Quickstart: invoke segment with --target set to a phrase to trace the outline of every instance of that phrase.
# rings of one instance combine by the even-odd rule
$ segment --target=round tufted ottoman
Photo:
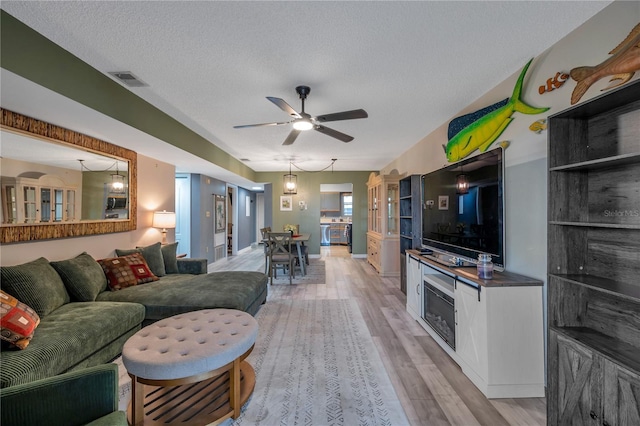
[[[135,425],[148,424],[186,424],[191,425],[204,424],[238,417],[241,407],[251,394],[255,384],[255,374],[252,367],[244,360],[250,353],[257,337],[258,327],[256,320],[248,313],[231,309],[210,309],[185,313],[161,320],[142,329],[125,342],[122,354],[123,363],[132,379],[132,400],[129,409],[130,423]]]

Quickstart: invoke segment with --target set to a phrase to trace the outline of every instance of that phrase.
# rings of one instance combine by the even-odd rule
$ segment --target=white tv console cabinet
[[[407,250],[407,311],[461,367],[463,372],[487,398],[545,397],[544,364],[543,307],[542,281],[509,272],[494,272],[493,280],[481,280],[476,277],[476,267],[449,267],[420,254],[418,250]],[[455,345],[449,345],[439,332],[427,322],[425,308],[425,280],[433,282],[435,276],[437,288],[444,288],[436,281],[449,281],[453,285],[455,329]],[[442,298],[429,291],[428,297]]]

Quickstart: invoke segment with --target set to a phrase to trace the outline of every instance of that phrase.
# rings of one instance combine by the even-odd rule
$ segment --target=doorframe
[[[226,193],[229,198],[228,202],[231,206],[231,211],[227,215],[227,224],[230,223],[232,224],[232,248],[231,255],[233,256],[237,255],[238,247],[238,230],[237,226],[238,220],[238,187],[235,185],[227,183]],[[228,229],[228,225],[225,231],[227,238],[228,236],[226,233]]]
[[[264,193],[256,193],[256,230],[255,228],[256,234],[256,242],[260,242],[262,239],[262,235],[260,229],[264,228],[265,220],[265,198]]]

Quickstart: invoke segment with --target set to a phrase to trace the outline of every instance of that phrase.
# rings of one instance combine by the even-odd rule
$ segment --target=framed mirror
[[[1,116],[0,127],[2,142],[2,155],[0,159],[0,242],[4,244],[28,241],[83,236],[135,230],[137,213],[137,156],[135,152],[83,134],[0,108]]]

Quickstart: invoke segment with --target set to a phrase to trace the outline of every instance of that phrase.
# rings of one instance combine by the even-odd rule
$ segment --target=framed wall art
[[[292,196],[280,196],[280,211],[292,211]]]
[[[440,195],[438,198],[438,206],[439,210],[448,210],[449,208],[449,196],[444,195]]]
[[[216,195],[214,196],[215,216],[215,233],[220,233],[225,231],[226,227],[226,219],[225,196]]]

